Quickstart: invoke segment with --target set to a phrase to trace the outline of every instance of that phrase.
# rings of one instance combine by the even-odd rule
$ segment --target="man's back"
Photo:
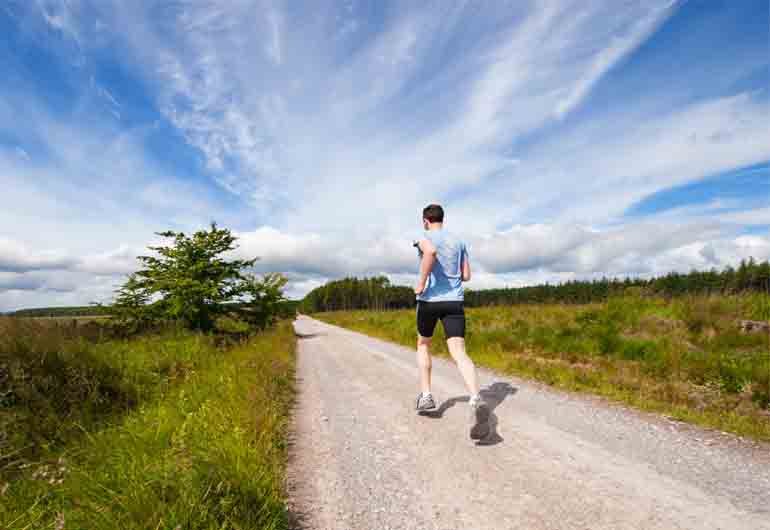
[[[436,261],[430,273],[426,288],[416,299],[422,301],[430,302],[441,301],[462,301],[464,297],[462,282],[462,264],[467,255],[467,249],[464,242],[445,229],[425,231],[423,237],[429,240],[436,247]],[[420,259],[422,254],[418,249]]]

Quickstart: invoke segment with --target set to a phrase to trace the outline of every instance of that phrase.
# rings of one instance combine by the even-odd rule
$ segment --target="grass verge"
[[[754,295],[745,297],[696,297],[668,300],[628,296],[600,304],[577,306],[554,304],[538,304],[467,309],[469,354],[477,363],[500,372],[534,379],[562,389],[594,393],[645,410],[663,414],[675,419],[770,442],[770,339],[767,334],[743,334],[737,322],[743,318],[765,318],[767,299]],[[384,312],[358,311],[318,313],[313,316],[325,321],[413,348],[415,341],[414,310]],[[442,332],[438,329],[434,340],[433,353],[444,356],[448,355]]]
[[[26,440],[34,440],[36,450],[30,451],[16,439],[17,459],[5,453],[0,473],[0,527],[9,529],[46,528],[135,529],[175,528],[217,529],[282,529],[288,526],[283,490],[289,408],[293,399],[294,350],[295,340],[291,323],[287,321],[234,347],[219,347],[211,337],[184,333],[83,346],[80,352],[99,369],[75,369],[91,392],[81,392],[80,399],[91,405],[77,408],[72,404],[60,409],[36,395],[18,396],[1,410],[7,422],[9,416],[44,414],[56,425],[67,425],[66,430],[38,428]],[[68,341],[60,354],[46,353],[66,371],[77,359],[74,343]],[[97,406],[115,387],[128,396],[118,408]],[[50,440],[48,447],[40,447],[41,440]],[[40,392],[40,386],[28,391]]]

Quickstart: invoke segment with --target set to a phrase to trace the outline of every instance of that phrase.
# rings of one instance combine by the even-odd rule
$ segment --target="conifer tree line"
[[[388,278],[383,276],[363,278],[362,279],[351,277],[329,282],[309,292],[300,303],[300,311],[308,313],[312,312],[361,309],[374,310],[399,309],[413,306],[415,296],[412,288],[392,285]]]
[[[770,292],[770,261],[757,261],[752,258],[742,261],[738,267],[729,266],[722,270],[694,271],[687,273],[672,272],[663,276],[650,279],[634,278],[605,278],[587,281],[571,281],[560,284],[544,284],[524,287],[477,290],[466,290],[465,301],[467,306],[510,305],[524,303],[563,303],[578,304],[604,301],[610,296],[621,295],[629,289],[649,295],[672,297],[685,295],[736,294],[747,292]],[[362,278],[351,277],[329,282],[309,292],[299,305],[302,312],[315,312],[358,309],[379,310],[408,308],[415,306],[415,297],[411,287],[392,285],[385,276]]]

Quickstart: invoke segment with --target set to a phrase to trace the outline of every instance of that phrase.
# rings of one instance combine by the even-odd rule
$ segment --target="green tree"
[[[259,328],[264,328],[272,324],[277,317],[285,311],[284,305],[286,300],[283,294],[283,289],[287,282],[287,278],[280,274],[270,273],[261,278],[253,275],[245,276],[243,287],[245,302],[239,306],[239,313],[242,319]]]
[[[227,229],[221,229],[213,222],[208,230],[200,230],[189,236],[181,232],[168,231],[157,234],[170,240],[169,245],[149,247],[156,255],[138,257],[143,267],[131,276],[117,292],[114,311],[125,320],[139,323],[160,320],[179,321],[189,328],[206,331],[211,330],[219,316],[230,313],[237,313],[248,316],[249,321],[263,326],[270,322],[278,303],[283,300],[282,289],[286,281],[279,275],[269,275],[262,280],[246,272],[258,259],[228,259],[227,254],[235,250],[237,238]]]
[[[136,331],[150,323],[157,308],[150,305],[150,294],[136,274],[130,274],[127,280],[116,292],[116,297],[114,303],[111,308],[111,312],[118,322]]]

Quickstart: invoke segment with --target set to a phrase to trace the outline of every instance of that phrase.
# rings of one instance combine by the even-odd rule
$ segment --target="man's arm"
[[[464,253],[463,258],[461,276],[462,281],[465,282],[470,281],[471,277],[471,270],[468,255],[467,253]]]
[[[419,270],[419,275],[417,284],[414,290],[416,294],[421,294],[425,289],[428,277],[433,266],[436,260],[436,248],[429,240],[423,239],[418,242],[418,246],[421,252],[421,258]]]

